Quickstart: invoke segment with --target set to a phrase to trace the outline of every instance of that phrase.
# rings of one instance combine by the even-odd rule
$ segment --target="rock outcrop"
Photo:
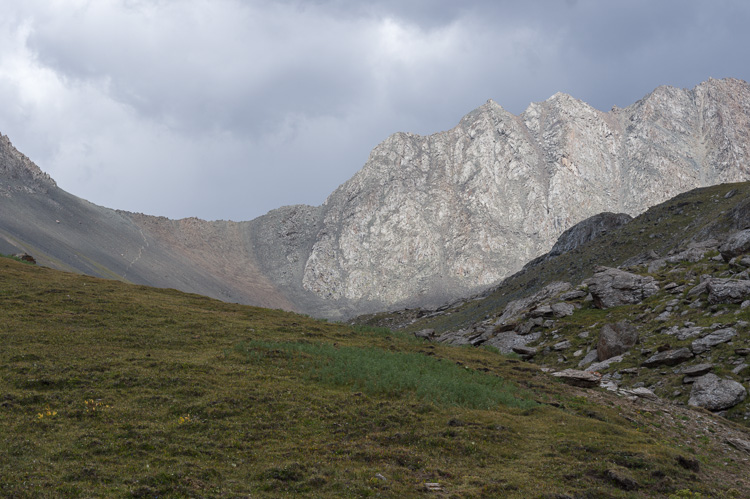
[[[604,212],[588,218],[563,232],[547,255],[549,257],[557,256],[572,250],[594,239],[599,236],[619,227],[633,219],[630,215],[623,213],[616,214],[607,212]]]

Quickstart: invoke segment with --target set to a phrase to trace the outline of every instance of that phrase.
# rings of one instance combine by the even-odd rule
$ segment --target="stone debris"
[[[435,339],[435,330],[433,329],[424,329],[413,333],[416,337],[425,339],[431,341]]]

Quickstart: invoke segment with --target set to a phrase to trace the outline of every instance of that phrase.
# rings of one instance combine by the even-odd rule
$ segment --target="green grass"
[[[529,393],[521,393],[514,385],[504,382],[500,377],[476,371],[418,353],[389,351],[378,348],[341,347],[326,344],[260,342],[250,341],[236,346],[235,351],[244,355],[249,362],[258,362],[268,355],[278,351],[297,355],[304,360],[305,370],[313,379],[329,385],[347,387],[366,394],[395,398],[411,396],[440,407],[456,406],[477,409],[492,409],[501,405],[526,409],[538,406]]]
[[[712,497],[725,497],[734,486],[747,496],[750,486],[737,484],[744,476],[741,465],[725,466],[718,447],[709,442],[688,450],[679,429],[656,428],[654,420],[604,394],[599,401],[589,401],[580,391],[555,381],[535,367],[486,349],[455,348],[431,344],[389,331],[326,323],[286,312],[223,303],[203,297],[69,274],[1,259],[0,270],[0,496],[20,498],[95,497],[423,497],[426,482],[438,482],[443,489],[435,497],[627,497],[665,497],[686,489]],[[624,490],[607,477],[612,469],[639,482],[637,491]],[[678,455],[702,460],[700,475],[677,465]]]

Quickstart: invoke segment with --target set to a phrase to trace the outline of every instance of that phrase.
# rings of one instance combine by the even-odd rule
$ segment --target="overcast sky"
[[[561,90],[602,110],[629,105],[662,84],[691,88],[710,77],[750,79],[750,3],[746,1],[571,0],[539,1],[468,0],[280,1],[217,0],[0,0],[0,131],[68,191],[103,206],[177,218],[195,216],[206,219],[249,220],[283,204],[318,204],[363,166],[371,149],[394,131],[428,134],[453,128],[462,116],[491,98],[515,114]]]

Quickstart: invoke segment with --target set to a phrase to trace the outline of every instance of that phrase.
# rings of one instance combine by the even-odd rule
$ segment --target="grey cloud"
[[[511,112],[520,113],[530,104],[562,90],[600,109],[628,105],[662,84],[691,87],[711,76],[749,79],[750,69],[745,65],[750,5],[742,1],[613,0],[545,1],[436,0],[352,2],[343,0],[267,1],[128,0],[67,4],[30,0],[9,6],[0,24],[0,130],[68,190],[102,205],[175,217],[248,219],[286,203],[320,204],[328,193],[359,169],[374,146],[395,131],[430,133],[451,128],[465,114],[491,97]]]

